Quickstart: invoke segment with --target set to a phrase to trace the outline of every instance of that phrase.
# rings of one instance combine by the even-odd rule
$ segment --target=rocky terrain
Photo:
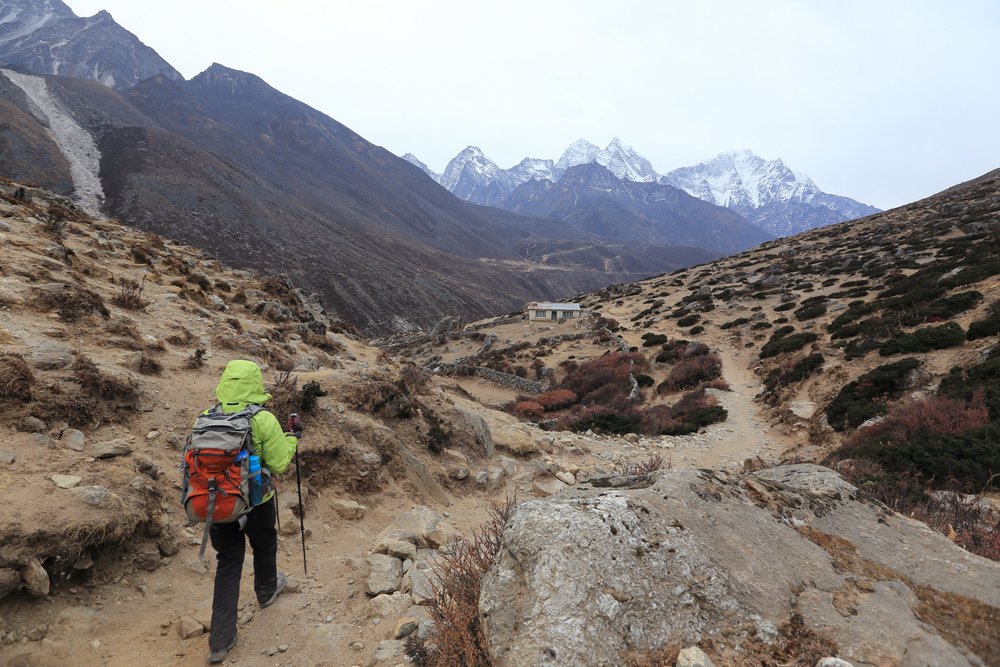
[[[194,414],[208,405],[219,373],[230,357],[252,358],[264,366],[276,414],[299,408],[307,422],[299,460],[305,486],[308,576],[303,574],[292,477],[281,480],[279,565],[293,575],[292,590],[263,612],[252,603],[249,563],[233,665],[336,665],[454,664],[440,655],[452,629],[435,588],[489,519],[489,503],[517,497],[473,607],[485,664],[690,664],[701,651],[717,665],[811,665],[832,656],[854,665],[996,665],[1000,649],[1000,564],[980,555],[990,526],[928,525],[894,512],[838,453],[850,439],[861,461],[877,458],[857,436],[896,419],[899,406],[947,398],[955,413],[990,422],[998,394],[992,378],[997,276],[995,241],[1000,181],[994,174],[914,205],[675,273],[579,296],[588,316],[557,324],[526,322],[520,314],[468,324],[449,317],[427,331],[363,342],[308,294],[282,280],[233,270],[199,250],[78,211],[67,199],[12,183],[0,186],[0,355],[0,414],[9,434],[0,453],[0,495],[10,509],[0,520],[0,658],[4,664],[203,664],[213,565],[197,562],[198,526],[188,527],[176,502],[178,447]],[[912,357],[888,385],[873,370]],[[977,469],[957,466],[951,476],[976,480]],[[995,454],[995,443],[974,451],[984,461]],[[899,316],[901,296],[920,294]],[[915,332],[945,326],[942,337]]]

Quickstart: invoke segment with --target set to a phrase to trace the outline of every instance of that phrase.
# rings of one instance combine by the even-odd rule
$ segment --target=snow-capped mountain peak
[[[594,162],[601,149],[596,145],[584,139],[579,139],[570,145],[556,163],[556,167],[560,170],[564,170],[576,165]]]
[[[496,179],[502,170],[484,155],[481,149],[475,146],[468,146],[449,162],[444,171],[440,181],[443,186],[454,192],[457,185],[463,174],[467,170],[478,179],[486,183]]]
[[[518,184],[532,180],[543,180],[556,181],[561,173],[557,169],[554,161],[549,159],[526,158],[507,171],[512,175],[520,182]]]
[[[693,166],[676,169],[661,177],[661,182],[677,187],[700,199],[735,210],[773,234],[781,236],[818,226],[874,213],[878,210],[845,197],[826,194],[805,174],[793,171],[780,159],[767,160],[745,149],[720,154],[712,159]]]
[[[617,177],[639,182],[655,182],[659,177],[648,160],[626,145],[616,135],[603,150],[586,140],[581,139],[570,145],[556,164],[557,169],[564,170],[582,164],[596,163],[606,167]]]
[[[416,166],[435,181],[439,183],[441,182],[441,175],[434,172],[423,162],[421,160],[411,153],[407,153],[401,157],[402,159]]]

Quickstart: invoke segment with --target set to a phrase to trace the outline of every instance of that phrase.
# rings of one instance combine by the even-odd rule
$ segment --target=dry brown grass
[[[7,353],[0,355],[0,400],[13,400],[25,402],[30,401],[32,397],[32,386],[35,380],[32,369],[20,355]]]
[[[32,301],[46,310],[56,310],[63,321],[74,322],[88,315],[98,315],[104,318],[108,318],[110,314],[101,297],[93,291],[77,286],[68,286],[64,289],[58,290],[47,290],[37,289],[33,290]]]
[[[629,651],[624,653],[622,657],[623,658],[625,667],[673,667],[678,657],[682,647],[680,642],[673,642],[664,647],[650,651]]]
[[[115,281],[118,291],[111,300],[117,306],[130,310],[143,310],[150,303],[142,298],[145,281],[145,275],[140,283],[139,282],[123,276],[119,276]]]
[[[470,537],[454,544],[450,552],[443,553],[433,583],[434,595],[428,609],[435,626],[426,640],[420,641],[413,634],[407,644],[407,653],[416,664],[425,667],[452,667],[458,665],[469,667],[488,667],[492,664],[488,652],[486,639],[479,615],[479,598],[483,576],[495,563],[500,554],[505,527],[517,505],[516,498],[508,497],[503,505],[493,504],[488,521]]]

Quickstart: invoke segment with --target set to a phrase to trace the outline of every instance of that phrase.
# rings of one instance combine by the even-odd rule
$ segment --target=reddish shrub
[[[545,411],[557,410],[568,407],[576,402],[578,398],[576,393],[567,389],[558,389],[543,393],[535,397],[534,401],[542,406]]]
[[[561,389],[568,389],[574,392],[579,396],[583,396],[605,385],[613,383],[626,383],[630,372],[648,369],[648,362],[643,354],[637,351],[629,353],[611,353],[579,364],[576,368],[570,369],[560,386]]]
[[[683,389],[694,387],[703,382],[713,380],[721,377],[721,360],[716,354],[707,354],[683,359],[673,366],[666,380],[657,387],[658,393],[667,393]]]
[[[895,405],[882,421],[859,429],[848,438],[844,448],[849,449],[875,444],[896,444],[908,441],[918,435],[932,435],[939,434],[957,436],[970,430],[986,426],[989,421],[989,411],[986,406],[983,393],[979,390],[968,404],[955,399],[935,395],[925,399]]]
[[[534,401],[522,401],[516,404],[515,404],[512,411],[518,416],[525,419],[538,419],[542,416],[544,409],[542,405]]]
[[[602,406],[613,409],[623,408],[627,406],[630,390],[627,385],[617,384],[606,384],[594,390],[583,396],[580,400],[581,404],[585,406]]]

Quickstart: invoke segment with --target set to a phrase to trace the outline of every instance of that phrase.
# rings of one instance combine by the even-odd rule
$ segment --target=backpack
[[[244,522],[246,513],[273,488],[270,472],[261,466],[257,475],[251,476],[251,456],[256,457],[252,441],[252,417],[263,410],[261,406],[250,405],[240,412],[224,413],[218,404],[196,420],[183,451],[182,465],[183,479],[181,500],[190,521],[206,523],[198,558],[204,558],[209,532],[214,523]]]

